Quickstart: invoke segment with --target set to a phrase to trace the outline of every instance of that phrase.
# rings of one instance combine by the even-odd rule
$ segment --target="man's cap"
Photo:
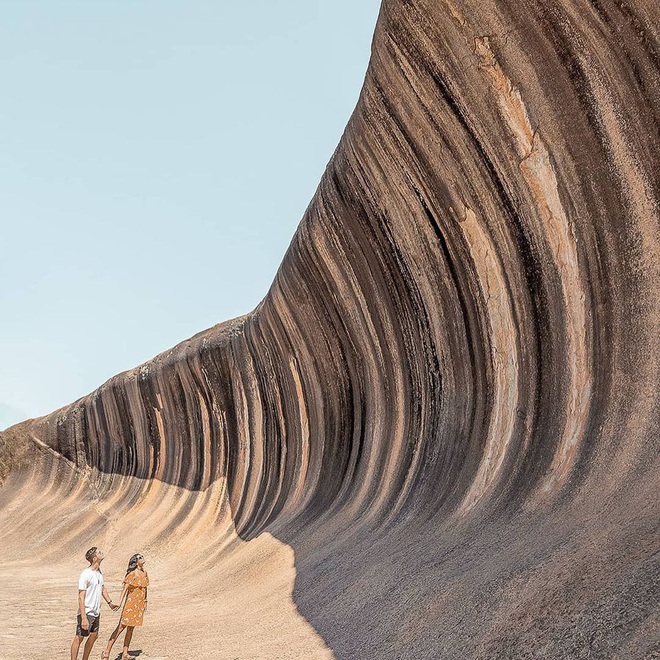
[[[95,545],[89,549],[85,554],[85,558],[88,562],[92,562],[93,559],[98,549]]]

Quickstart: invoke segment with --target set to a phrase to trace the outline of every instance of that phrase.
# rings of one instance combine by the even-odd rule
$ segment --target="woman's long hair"
[[[128,565],[127,571],[126,572],[126,576],[138,567],[138,560],[144,557],[142,555],[138,553],[139,554],[134,554],[130,559]]]

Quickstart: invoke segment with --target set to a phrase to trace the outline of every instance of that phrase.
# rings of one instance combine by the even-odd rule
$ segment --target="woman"
[[[127,655],[133,632],[135,626],[141,626],[143,621],[143,615],[147,608],[147,588],[149,584],[148,575],[144,568],[145,561],[143,555],[135,554],[130,558],[119,603],[125,601],[119,624],[113,632],[102,655],[103,660],[109,659],[112,648],[116,640],[123,630],[126,629],[122,654],[122,660],[130,660],[131,656]]]

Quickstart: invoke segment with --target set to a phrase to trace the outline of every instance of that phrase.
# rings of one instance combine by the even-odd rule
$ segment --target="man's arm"
[[[105,586],[106,585],[103,585],[102,590],[102,595],[104,599],[108,604],[112,610],[115,610],[119,608],[119,605],[117,605],[113,604],[112,600],[109,596],[108,592]]]
[[[86,613],[84,601],[85,599],[86,591],[85,589],[81,590],[79,588],[78,595],[79,610],[81,617],[81,627],[86,630],[90,629],[89,628],[89,624]]]

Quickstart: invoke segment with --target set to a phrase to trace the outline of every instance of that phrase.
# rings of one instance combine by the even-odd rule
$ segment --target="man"
[[[84,637],[88,638],[85,644],[83,652],[83,660],[88,660],[93,646],[98,636],[100,620],[101,596],[106,601],[112,610],[119,610],[119,605],[113,603],[103,583],[103,576],[100,566],[105,554],[95,546],[86,551],[85,558],[90,565],[81,572],[78,583],[78,609],[76,634],[71,645],[71,660],[77,660],[79,648]]]

